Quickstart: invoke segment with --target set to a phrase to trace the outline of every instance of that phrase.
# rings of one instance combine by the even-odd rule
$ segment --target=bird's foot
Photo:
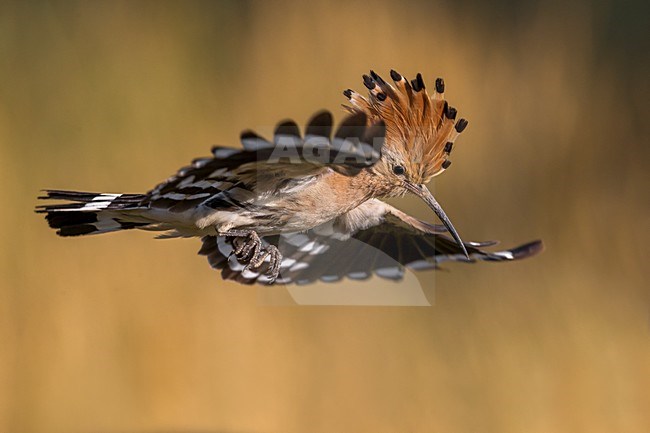
[[[250,269],[252,270],[257,269],[263,265],[268,257],[269,261],[268,267],[266,274],[269,279],[268,284],[273,284],[279,275],[280,266],[282,261],[282,255],[276,246],[272,245],[267,246],[262,248],[257,256],[250,259],[248,263],[244,268],[244,271]]]
[[[252,261],[259,255],[262,249],[262,241],[255,231],[243,232],[245,233],[238,232],[234,235],[229,233],[228,236],[237,236],[233,240],[234,253],[238,260],[243,261]]]
[[[220,233],[225,236],[232,237],[233,253],[236,257],[238,261],[245,265],[243,272],[260,268],[265,262],[268,256],[268,268],[266,274],[269,279],[268,284],[273,284],[279,275],[280,266],[282,261],[282,255],[276,246],[272,245],[263,246],[262,240],[255,231],[236,230]]]

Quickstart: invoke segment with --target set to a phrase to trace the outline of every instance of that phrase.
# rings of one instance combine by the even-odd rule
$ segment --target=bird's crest
[[[454,141],[467,125],[468,121],[462,118],[457,120],[457,110],[448,104],[444,97],[445,84],[442,78],[436,79],[433,94],[429,96],[420,72],[411,82],[392,69],[390,73],[394,85],[389,84],[373,71],[368,75],[363,75],[364,86],[370,91],[367,98],[349,88],[343,92],[352,105],[343,107],[353,113],[363,112],[367,115],[369,123],[384,120],[386,128],[386,140],[382,152],[397,155],[410,166],[406,168],[424,184],[448,168],[451,162],[448,158],[452,150]]]

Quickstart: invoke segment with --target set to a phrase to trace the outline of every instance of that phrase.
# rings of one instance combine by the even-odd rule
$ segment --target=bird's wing
[[[287,187],[286,181],[299,183],[301,179],[313,177],[329,169],[351,176],[356,175],[360,170],[371,166],[379,160],[385,136],[385,128],[382,121],[366,126],[367,118],[364,113],[357,113],[346,117],[332,136],[333,123],[331,114],[325,110],[313,116],[307,125],[303,137],[295,121],[280,122],[276,127],[273,142],[268,141],[251,131],[244,131],[241,135],[243,149],[216,147],[212,149],[213,157],[195,159],[190,166],[185,167],[149,192],[143,204],[173,212],[183,212],[222,192],[236,188],[241,191],[248,191],[251,195],[270,194]]]
[[[355,209],[328,223],[304,233],[287,234],[264,238],[264,242],[276,245],[283,256],[278,283],[289,284],[306,284],[318,281],[335,282],[346,277],[357,280],[367,279],[374,274],[385,279],[399,280],[403,278],[405,268],[416,270],[436,269],[440,263],[447,261],[473,262],[478,261],[508,261],[524,258],[540,252],[542,248],[541,241],[536,241],[508,250],[493,252],[484,251],[483,247],[492,246],[497,242],[466,242],[465,246],[470,256],[469,261],[454,240],[442,234],[444,227],[426,223],[409,216],[393,207],[378,200],[370,200]],[[264,264],[259,270],[242,272],[244,266],[232,255],[232,247],[227,239],[209,236],[203,238],[203,246],[198,254],[206,255],[212,267],[222,270],[222,277],[246,284],[267,283]]]

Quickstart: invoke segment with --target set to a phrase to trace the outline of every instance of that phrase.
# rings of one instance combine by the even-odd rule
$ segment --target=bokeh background
[[[649,89],[648,3],[640,1],[426,1],[314,2],[256,1],[2,2],[0,9],[0,180],[3,208],[0,214],[0,432],[647,432],[650,427],[650,292],[648,283]],[[260,303],[258,289],[224,283],[197,253],[198,240],[153,241],[150,234],[130,232],[82,239],[59,239],[32,210],[39,190],[46,187],[118,192],[143,192],[194,157],[208,154],[211,144],[237,145],[239,130],[271,128],[280,118],[293,117],[301,123],[321,107],[337,112],[345,88],[363,89],[360,76],[372,67],[387,77],[390,67],[410,76],[421,71],[430,84],[438,76],[446,77],[448,98],[471,123],[455,147],[452,169],[435,181],[435,193],[466,239],[501,239],[506,246],[543,237],[547,251],[533,260],[503,265],[449,266],[449,271],[419,276],[434,307],[303,307]],[[424,219],[433,217],[416,199],[403,198],[398,205]]]

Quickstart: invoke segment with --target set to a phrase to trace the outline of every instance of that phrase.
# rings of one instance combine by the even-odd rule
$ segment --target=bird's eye
[[[397,165],[393,167],[393,172],[397,175],[402,175],[405,173],[405,169],[404,167],[400,165]]]

